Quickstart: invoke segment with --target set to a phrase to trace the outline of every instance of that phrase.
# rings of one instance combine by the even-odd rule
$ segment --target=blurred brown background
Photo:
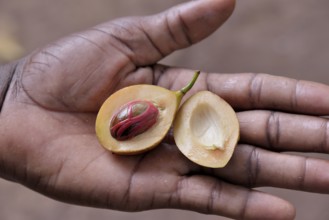
[[[165,59],[163,63],[216,72],[262,72],[322,82],[329,84],[329,77],[327,73],[329,66],[328,60],[329,56],[329,1],[325,0],[312,1],[308,0],[242,0],[238,0],[234,14],[225,25],[208,39],[188,49],[177,52]],[[73,32],[82,30],[96,24],[118,17],[132,15],[145,15],[158,12],[179,3],[185,2],[181,0],[154,0],[150,1],[144,0],[55,0],[0,0],[0,64],[8,62],[52,41]],[[139,220],[155,219],[159,220],[170,219],[187,219],[192,220],[201,219],[205,220],[224,219],[219,217],[203,215],[191,212],[172,210],[161,210],[136,213],[127,213],[74,206],[54,201],[16,184],[0,179],[0,220],[54,220],[62,219],[73,220],[106,219],[116,220],[135,219]],[[295,192],[287,190],[265,188],[261,190],[272,192],[296,204],[298,220],[329,220],[329,195]]]

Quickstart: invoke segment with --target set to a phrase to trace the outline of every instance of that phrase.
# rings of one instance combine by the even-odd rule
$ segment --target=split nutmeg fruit
[[[180,151],[188,158],[192,161],[202,166],[216,168],[224,167],[230,159],[239,138],[239,123],[235,113],[231,106],[217,95],[207,91],[202,91],[197,93],[192,96],[179,108],[182,97],[192,88],[200,73],[201,72],[197,71],[190,83],[179,91],[172,91],[158,86],[150,85],[135,85],[124,88],[111,95],[103,104],[99,111],[96,121],[96,134],[102,146],[114,153],[127,155],[141,153],[151,149],[158,145],[165,136],[172,125],[174,129],[174,139]]]

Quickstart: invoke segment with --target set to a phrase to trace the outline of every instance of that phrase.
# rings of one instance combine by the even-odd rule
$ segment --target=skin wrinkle
[[[279,113],[272,111],[271,111],[268,116],[268,119],[266,123],[266,129],[265,127],[266,132],[266,136],[267,142],[268,147],[273,150],[274,149],[279,146],[281,133],[280,124]]]
[[[1,117],[1,112],[5,103],[7,95],[7,94],[14,79],[16,77],[18,68],[19,62],[15,62],[14,64],[8,64],[8,66],[10,65],[9,69],[4,78],[4,81],[1,81],[0,83],[5,85],[0,87],[0,89],[3,91],[0,91],[0,115]],[[6,70],[6,67],[0,69],[1,70]],[[2,80],[3,80],[2,77],[4,75],[1,75],[0,78]],[[1,73],[1,74],[5,74],[6,73]],[[12,65],[14,66],[11,66]]]
[[[252,74],[251,79],[250,77],[249,90],[249,98],[251,101],[251,106],[254,107],[258,106],[261,102],[261,98],[263,83],[264,81],[263,74]]]
[[[80,78],[74,82],[72,84],[70,87],[68,93],[67,91],[68,97],[67,99],[65,96],[65,94],[63,98],[65,100],[70,100],[72,96],[71,94],[79,94],[80,88],[83,87],[84,84],[88,83],[88,81],[92,79],[96,76],[97,76],[98,70],[102,68],[102,65],[98,66],[87,74],[86,75],[85,77],[81,78]],[[80,96],[88,95],[89,91],[85,91],[85,92],[80,94]],[[69,101],[70,104],[74,103],[74,99],[71,101]]]
[[[210,73],[205,73],[205,87],[206,91],[214,92],[214,91],[211,85],[210,80]]]
[[[160,77],[163,75],[166,70],[167,69],[163,66],[159,65],[151,65],[150,68],[151,68],[152,78],[152,85],[157,85],[158,82]]]
[[[84,85],[94,78],[97,77],[97,74],[102,67],[103,67],[104,63],[101,64],[103,65],[100,65],[95,68],[87,74],[82,78],[80,78],[74,82],[72,84],[69,88],[69,91],[66,93],[68,97],[67,99],[64,94],[63,100],[68,100],[72,99],[72,94],[81,94],[78,96],[81,96],[88,95],[89,91],[85,91],[84,93],[80,92],[81,88],[80,90],[81,86],[83,88],[84,86],[82,85]],[[75,99],[71,100],[73,101],[67,101],[69,104],[70,102],[71,106]],[[73,105],[77,106],[74,104],[73,104]],[[74,95],[73,96],[74,98]]]
[[[39,61],[32,61],[31,60],[30,65],[33,65],[35,71],[36,69],[38,73],[39,72],[43,72],[48,70],[44,68],[47,67],[45,68],[50,68],[50,65],[47,63]],[[28,74],[31,75],[31,74],[32,73]]]
[[[13,170],[13,167],[9,165],[9,166],[7,165],[6,167],[5,159],[3,154],[0,154],[0,177],[10,181],[17,182],[16,178],[14,178],[13,173],[15,173],[11,170]],[[11,143],[7,145],[10,147],[13,147],[10,145],[12,145]]]
[[[329,121],[327,120],[325,120],[321,126],[322,130],[323,130],[322,141],[319,147],[320,148],[318,151],[316,147],[315,146],[314,152],[319,152],[328,153],[328,140],[329,136],[328,138]]]
[[[68,108],[69,110],[70,108],[70,112],[76,112],[79,107],[76,106],[75,109],[72,109],[72,101],[67,101],[59,99],[50,93],[48,94],[46,94],[50,97],[57,103],[61,104],[63,108],[64,108],[66,112]],[[33,102],[34,102],[41,106],[45,107],[45,105],[44,105],[31,96],[27,89],[24,87],[25,92]],[[35,58],[33,60],[33,55],[29,64],[27,64],[29,71],[24,71],[30,73],[31,71],[35,66],[36,65],[29,65]],[[48,52],[45,50],[44,49],[42,54],[47,54],[47,56],[53,53]],[[58,56],[52,55],[49,57],[53,58],[57,58],[55,59],[59,60],[61,59],[56,57]],[[70,91],[71,89],[76,87],[74,83],[73,87],[72,85]],[[123,65],[122,69],[124,69],[126,66],[127,65]],[[80,36],[81,39],[85,39],[86,41],[86,38],[82,38],[82,36]],[[85,81],[89,80],[88,79],[88,77],[86,77]],[[75,35],[75,37],[78,37],[80,35]],[[91,73],[87,76],[91,77]],[[126,57],[130,60],[129,57],[125,56]],[[79,82],[81,81],[78,81],[75,83]],[[103,48],[102,51],[104,52]],[[91,42],[89,41],[88,41],[89,43]],[[95,69],[94,73],[96,71]],[[120,79],[117,80],[120,81]],[[59,108],[55,109],[58,110],[58,109]],[[99,46],[98,48],[100,48]],[[78,87],[80,87],[79,85]],[[74,104],[73,106],[75,106]],[[55,110],[54,108],[53,110]]]
[[[49,185],[51,177],[49,176],[44,176],[42,177],[41,177],[39,182],[38,185],[35,186],[38,188],[36,188],[39,192],[43,192],[48,194],[46,195],[53,195],[53,191],[51,187],[50,183]],[[66,196],[62,196],[65,198],[71,198],[67,195],[64,195]],[[30,187],[29,185],[28,187]]]
[[[168,82],[167,83],[166,85],[163,85],[162,82],[166,80],[162,80],[167,78],[167,72],[170,68],[169,67],[158,64],[155,65],[154,66],[156,79],[155,80],[155,84],[153,85],[156,85],[167,88],[167,85],[167,84],[171,83],[169,84],[172,85],[173,83],[172,81]],[[172,89],[172,86],[168,88],[168,89]]]
[[[149,65],[151,66],[141,67],[131,72],[129,71],[126,79],[127,79],[125,84],[121,84],[116,88],[125,88],[123,87],[139,84],[147,84],[152,85],[154,81],[153,76],[154,78],[153,67],[155,65]],[[123,72],[122,74],[127,74]]]
[[[89,194],[86,196],[78,193],[74,191],[68,191],[64,188],[59,194],[56,190],[62,188],[61,186],[57,187],[57,184],[65,164],[67,161],[66,157],[63,161],[63,158],[59,167],[53,172],[54,174],[41,177],[41,175],[36,175],[34,182],[34,184],[30,182],[30,184],[25,185],[30,188],[37,191],[42,193],[54,199],[62,201],[62,200],[74,203],[74,204],[92,206],[105,207],[104,203],[97,198],[97,196],[93,196],[95,191],[97,190],[91,189]],[[80,196],[80,200],[75,198]],[[99,154],[98,156],[97,158],[99,158]],[[104,154],[100,155],[101,156]]]
[[[135,64],[138,62],[134,61],[135,54],[133,48],[127,43],[124,40],[117,36],[112,33],[108,32],[104,30],[99,27],[95,27],[90,30],[93,30],[106,35],[109,39],[107,42],[116,49],[123,54],[129,59],[132,64],[137,65]],[[113,40],[116,42],[112,43],[112,41]],[[119,45],[121,46],[118,46]],[[126,49],[123,49],[124,48]]]
[[[44,49],[46,50],[43,50],[39,53],[42,55],[44,55],[44,57],[50,57],[56,60],[61,64],[63,64],[63,62],[59,57],[52,53],[48,50]]]
[[[126,65],[122,65],[122,66],[118,71],[117,70],[118,74],[116,74],[121,76],[122,77],[118,78],[118,82],[125,76],[125,74],[119,74],[124,70],[125,70],[127,66],[132,65],[132,68],[129,68],[129,71],[126,70],[126,73],[130,72],[133,73],[136,69],[137,61],[134,61],[134,57],[136,57],[136,55],[133,48],[124,40],[119,37],[115,36],[114,34],[101,29],[101,27],[93,27],[91,30],[95,31],[102,34],[105,34],[108,38],[107,42],[114,48],[124,56],[128,60]],[[124,29],[124,30],[129,32],[130,31],[120,25],[117,24],[117,22],[113,22],[112,25],[114,29],[119,28]],[[114,90],[109,92],[110,93],[111,93],[121,88],[119,87],[115,87]],[[119,83],[114,83],[115,84],[119,86]],[[113,39],[116,42],[112,43]],[[113,80],[112,79],[112,84],[113,82]]]
[[[51,189],[54,188],[55,190],[56,186],[55,188],[58,179],[59,173],[56,172],[63,170],[64,162],[66,162],[62,160],[58,168],[54,171],[52,175],[48,175],[43,177],[42,178],[40,173],[32,173],[34,174],[33,176],[29,176],[26,182],[20,178],[20,180],[19,181],[23,183],[29,187],[29,188],[37,190],[42,189],[39,191],[46,193],[50,193],[51,195]],[[45,143],[40,143],[40,146],[46,146],[47,144]],[[52,139],[52,140],[56,140],[58,136],[54,136]],[[25,164],[28,164],[28,161],[26,157],[26,161]],[[50,183],[52,182],[56,184],[51,185]],[[54,180],[51,179],[55,178],[54,179]],[[47,143],[49,144],[50,142]],[[46,182],[45,180],[46,178]]]
[[[304,190],[305,186],[305,182],[307,170],[307,164],[309,159],[310,158],[306,157],[305,156],[303,166],[302,168],[300,177],[298,178],[299,182],[298,181],[298,186],[297,186],[299,190]]]
[[[7,173],[7,171],[3,157],[4,156],[0,154],[0,172],[1,170],[0,175],[0,177],[6,178],[4,177],[9,176]]]
[[[53,188],[56,188],[57,184],[58,186],[58,181],[63,170],[65,162],[66,162],[67,158],[66,158],[62,160],[61,160],[60,164],[58,168],[55,173],[51,176],[48,178],[52,179],[50,178],[52,177],[55,179],[50,182],[53,182]]]
[[[188,43],[189,44],[185,46],[188,46],[193,45],[195,40],[191,39],[190,34],[188,34],[189,32],[189,28],[185,21],[184,20],[182,16],[180,11],[178,11],[177,16],[178,19],[177,19],[180,23],[181,30],[183,31],[184,35],[185,36]]]
[[[99,202],[99,196],[96,195],[98,195],[97,191],[97,187],[96,185],[91,188],[93,189],[90,189],[88,194],[84,200],[87,201],[86,204],[88,206],[100,206],[104,203],[103,202]]]
[[[176,40],[176,35],[174,33],[171,28],[171,25],[169,23],[169,19],[170,15],[168,11],[164,16],[165,24],[165,26],[170,38],[174,41],[176,45],[179,45],[177,38]],[[173,12],[171,11],[169,12],[173,14]]]
[[[34,64],[38,65],[38,64],[42,66],[43,65],[49,68],[50,66],[50,64],[48,63],[43,62],[39,61],[37,61],[33,60],[33,62],[32,60],[30,64],[34,65]]]
[[[42,49],[42,51],[40,52],[35,52],[37,53],[32,54],[26,58],[24,64],[23,62],[22,75],[25,77],[27,77],[35,74],[41,72],[46,73],[48,69],[50,69],[51,66],[48,58],[46,59],[47,56],[45,52],[41,52],[46,49]],[[40,59],[41,56],[44,59]],[[30,67],[32,66],[33,68]]]
[[[124,30],[126,33],[122,35],[125,36],[131,36],[135,34],[129,27],[135,27],[136,24],[135,21],[141,18],[139,17],[133,17],[133,23],[132,20],[126,18],[120,19],[115,20],[110,23],[109,28],[114,29],[113,33],[114,32],[118,32],[122,33]],[[121,30],[119,30],[115,28],[119,28]],[[114,28],[112,27],[110,26],[114,26]],[[127,33],[129,34],[126,34]]]
[[[252,74],[249,80],[248,85],[248,96],[250,101],[251,101],[250,105],[253,106],[255,106],[255,99],[254,90],[252,84],[253,86],[253,82],[255,78],[257,75],[256,73],[252,73]]]
[[[5,86],[2,88],[0,87],[4,91],[0,91],[0,115],[1,117],[1,112],[6,101],[8,93],[10,90],[10,95],[14,96],[12,97],[17,97],[18,92],[17,85],[17,80],[15,79],[19,78],[20,73],[19,73],[22,67],[22,64],[20,63],[23,63],[24,59],[23,59],[19,61],[14,63],[15,64],[8,64],[9,68],[8,75],[10,76],[4,77],[8,79],[6,80],[5,78]],[[2,80],[1,76],[0,79]],[[0,70],[2,70],[1,67]],[[13,87],[12,89],[10,88]]]
[[[89,43],[94,46],[98,49],[105,55],[110,55],[104,48],[92,40],[85,36],[82,35],[84,34],[75,34],[71,36],[76,37],[88,42]]]
[[[148,33],[143,27],[144,26],[140,25],[136,27],[138,27],[138,28],[143,34],[147,39],[147,40],[159,55],[160,57],[164,57],[167,56],[168,53],[162,51],[154,41],[150,35]]]
[[[44,103],[39,102],[34,98],[30,95],[29,90],[25,89],[24,85],[22,85],[22,88],[24,92],[31,101],[32,101],[33,105],[41,108],[45,110],[50,111],[61,113],[61,112],[64,113],[68,112],[66,109],[69,109],[70,106],[65,102],[51,93],[46,94],[53,99],[52,100],[52,101],[56,100],[56,103],[60,103],[65,109],[59,110],[61,109],[50,108],[48,107],[47,106],[48,103],[42,104]],[[78,110],[71,110],[70,113],[78,113]]]
[[[98,203],[84,202],[81,201],[89,201],[81,194],[77,194],[76,192],[72,191],[66,191],[68,190],[62,191],[59,195],[59,193],[55,191],[57,190],[54,183],[58,179],[53,180],[52,176],[46,176],[42,177],[41,175],[36,175],[36,177],[34,180],[34,184],[23,184],[30,188],[39,192],[41,192],[54,199],[59,200],[64,200],[70,202],[70,201],[74,203],[75,204],[81,205],[96,206],[94,205]],[[63,165],[58,169],[63,169]],[[80,197],[79,200],[75,198]]]
[[[291,109],[294,110],[298,110],[298,100],[299,94],[298,96],[300,84],[301,81],[299,80],[295,80],[294,87],[293,91],[291,95],[291,102],[290,100],[291,105]]]
[[[175,43],[179,48],[186,47],[187,47],[193,44],[192,40],[190,38],[188,32],[187,34],[188,27],[187,29],[186,24],[182,19],[181,12],[178,10],[169,10],[171,11],[167,11],[164,16],[165,16],[165,21],[167,32],[168,32],[170,37]],[[178,19],[179,25],[177,26],[182,27],[178,30],[181,30],[181,36],[183,36],[184,41],[180,43],[177,38],[173,31],[172,30],[169,20],[169,17],[177,17]],[[183,46],[180,46],[181,45]]]
[[[154,209],[155,207],[155,198],[156,200],[155,192],[153,192],[150,200],[150,206],[149,204],[150,209]]]
[[[245,199],[243,201],[243,205],[239,215],[237,216],[241,216],[237,219],[242,220],[246,219],[246,211],[248,210],[248,206],[251,196],[252,196],[251,189],[248,189],[247,194],[248,195],[244,196]]]
[[[99,103],[99,106],[96,111],[97,112],[101,105],[106,99],[107,98],[116,91],[122,88],[122,84],[121,86],[120,83],[122,80],[122,78],[126,77],[129,73],[130,72],[130,74],[133,73],[133,69],[136,68],[135,64],[131,63],[129,58],[128,57],[129,63],[126,63],[126,65],[122,64],[122,65],[117,71],[117,72],[120,77],[116,77],[112,78],[112,81],[108,83],[111,83],[115,85],[111,91],[108,91],[108,93],[104,100],[101,100],[101,103]],[[133,64],[133,66],[130,71],[127,71],[126,68],[128,68],[129,64]],[[117,79],[115,82],[114,79]],[[106,88],[108,88],[107,86]]]
[[[79,191],[78,189],[72,190],[66,190],[61,192],[60,195],[57,193],[55,188],[54,191],[49,191],[49,193],[50,194],[46,195],[57,200],[63,200],[71,202],[78,205],[91,206],[95,206],[95,204],[89,204],[89,201],[87,201],[85,195],[77,192]],[[102,207],[101,205],[100,207]]]
[[[209,82],[208,84],[209,73],[202,72],[201,74],[200,72],[199,79],[200,80],[198,80],[200,84],[201,84],[203,85],[199,87],[204,88],[206,89],[203,89],[203,90],[207,89],[205,90],[209,91],[211,90],[208,90],[208,86]]]
[[[27,77],[34,72],[34,74],[37,73],[41,74],[47,71],[43,70],[40,73],[40,69],[37,69],[37,72],[33,71],[37,65],[31,65],[32,63],[35,64],[34,60],[37,59],[32,55],[26,61],[23,65],[21,73],[15,83],[17,83],[16,89],[18,92],[21,88],[28,98],[29,99],[31,100],[34,105],[42,108],[46,110],[57,111],[60,109],[52,109],[46,106],[50,103],[44,103],[37,101],[37,99],[32,96],[30,92],[26,87],[23,82],[22,83],[23,78]],[[62,110],[63,112],[69,109],[70,103],[66,104],[63,100],[58,97],[57,97],[51,93],[47,93],[48,96],[52,98],[52,100],[55,100],[55,102],[60,104],[66,109]],[[47,55],[51,54],[50,52],[46,52],[44,49],[42,52],[36,54],[36,55],[47,54]],[[50,56],[54,59],[58,60],[61,62],[59,58],[54,55]],[[50,68],[50,64],[49,67],[47,68]],[[39,63],[39,61],[36,62]]]
[[[187,177],[183,176],[180,176],[176,184],[175,189],[169,196],[168,203],[169,207],[179,207],[181,203],[182,189],[183,189],[184,181],[187,181]]]
[[[127,188],[123,194],[122,199],[122,203],[124,204],[128,204],[126,205],[130,207],[126,207],[132,211],[134,211],[134,208],[132,208],[131,204],[134,204],[130,202],[131,196],[131,190],[133,185],[134,179],[137,174],[138,170],[140,167],[142,163],[145,158],[149,153],[145,153],[143,154],[142,154],[136,163],[134,167],[130,173],[129,176],[128,180],[128,184]]]
[[[86,163],[86,165],[81,169],[79,173],[83,173],[88,167],[90,167],[91,164],[96,161],[103,156],[108,154],[108,152],[104,149],[102,149],[101,153],[100,153],[94,157],[90,159],[88,163]]]
[[[207,73],[209,72],[205,73],[205,90],[208,91],[215,93],[214,89],[213,91],[213,86],[211,86],[211,82],[210,79],[211,77],[210,76],[214,73]]]
[[[248,172],[247,176],[246,174],[248,187],[253,187],[257,185],[258,179],[258,175],[260,171],[259,160],[259,152],[256,147],[252,147],[252,149],[248,157],[247,164],[247,174]]]
[[[87,197],[87,200],[86,198],[82,198],[86,201],[87,201],[85,205],[92,207],[98,207],[108,209],[113,209],[114,207],[111,201],[111,192],[109,191],[106,193],[101,194],[101,196],[100,197],[99,190],[99,189],[97,185],[95,185],[90,191],[90,192]],[[120,209],[118,208],[117,208],[118,210]]]
[[[213,212],[215,209],[215,201],[220,199],[221,194],[222,190],[222,182],[220,181],[215,181],[215,182],[213,186],[210,190],[210,194],[206,207],[206,213],[209,214],[213,213]]]
[[[67,157],[60,159],[60,163],[57,169],[50,174],[42,178],[40,173],[32,173],[35,175],[31,176],[28,176],[28,177],[27,181],[22,180],[22,178],[19,179],[19,182],[21,182],[25,185],[32,189],[42,192],[54,198],[56,197],[58,199],[52,192],[56,190],[57,182],[67,160]],[[42,142],[38,145],[42,146],[51,146],[53,141],[59,140],[61,134],[56,134],[51,138],[51,142],[50,140],[43,142]],[[80,136],[84,134],[85,133],[81,133],[77,134],[72,133],[67,135],[71,136],[75,135]],[[90,135],[89,131],[86,134]],[[67,198],[64,195],[63,199]],[[55,117],[53,117],[53,119],[58,119]],[[30,164],[27,162],[25,162],[25,164]]]
[[[38,189],[39,191],[40,186],[43,186],[42,181],[42,177],[43,176],[39,175],[34,176],[36,177],[30,178],[30,184],[32,187],[32,189]]]
[[[114,205],[115,203],[116,202],[112,202],[112,200],[111,193],[110,188],[104,196],[105,196],[105,208],[109,209],[113,208],[112,209],[116,206]]]
[[[79,90],[79,88],[83,86],[80,85],[82,85],[86,82],[95,74],[97,74],[98,70],[102,68],[102,66],[98,66],[98,67],[88,74],[86,75],[88,76],[83,78],[85,79],[81,79],[75,82],[74,83],[70,88],[70,90],[80,91]],[[92,45],[93,45],[103,53],[106,55],[110,55],[105,49],[92,40],[89,39],[81,34],[75,34],[73,36],[84,40]],[[121,52],[124,56],[128,58],[129,61],[127,63],[131,62],[130,58],[125,54],[126,53]],[[130,64],[127,64],[122,66],[122,69],[126,69],[124,68]],[[71,94],[74,94],[78,92],[72,92]],[[121,73],[121,69],[117,71]],[[118,81],[121,81],[121,79],[118,79]],[[73,101],[69,101],[70,103]],[[118,47],[113,47],[116,48]],[[104,61],[103,64],[104,66]],[[112,82],[114,81],[113,79]],[[116,82],[115,84],[117,84]],[[71,96],[73,95],[69,95]],[[120,50],[119,51],[120,53]]]
[[[135,66],[144,66],[145,64],[140,63],[137,58],[138,57],[135,51],[136,49],[134,45],[130,45],[129,41],[128,43],[129,38],[128,40],[124,39],[121,36],[127,37],[128,36],[133,36],[137,35],[136,33],[125,27],[122,23],[127,24],[127,26],[137,29],[141,32],[144,33],[144,36],[147,37],[145,34],[143,29],[137,25],[134,21],[133,23],[128,21],[124,19],[120,20],[112,21],[108,28],[109,28],[113,29],[112,33],[109,33],[105,31],[103,32],[107,33],[115,39],[116,39],[124,45],[132,52],[132,56],[128,56],[132,62]],[[121,33],[120,35],[120,36],[114,36],[116,32]],[[140,44],[137,44],[137,50],[140,46]],[[122,29],[123,30],[127,33],[122,33]],[[151,41],[148,42],[152,45]],[[133,43],[137,43],[134,40]],[[123,53],[126,54],[128,53]]]
[[[93,80],[98,73],[101,68],[102,70],[102,68],[104,64],[102,65],[100,65],[95,68],[83,77],[73,82],[71,86],[69,86],[68,91],[62,97],[66,104],[65,106],[71,105],[75,107],[77,112],[79,108],[79,104],[75,104],[75,102],[81,102],[81,100],[79,98],[77,101],[75,97],[84,97],[88,96],[88,92],[86,90],[84,93],[80,91],[87,83],[88,86],[89,81]],[[115,79],[117,78],[113,78],[113,82]],[[90,99],[93,99],[93,97],[90,97]],[[120,79],[119,79],[116,81],[120,81]]]

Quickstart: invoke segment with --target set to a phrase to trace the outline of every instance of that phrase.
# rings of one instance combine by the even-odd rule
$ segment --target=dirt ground
[[[329,64],[328,60],[329,56],[329,1],[325,0],[312,1],[308,0],[245,0],[241,1],[237,0],[236,10],[228,22],[219,30],[208,39],[188,49],[176,52],[164,60],[163,63],[214,72],[261,72],[322,82],[329,84],[329,77],[327,71]],[[0,0],[0,34],[5,33],[12,42],[11,52],[10,56],[0,56],[0,63],[5,63],[61,37],[74,32],[82,30],[96,24],[118,17],[132,15],[144,15],[155,13],[184,1],[166,0],[168,1],[155,0],[151,1],[143,0],[126,1],[122,0],[26,0]],[[7,220],[56,220],[61,219],[72,220],[103,219],[120,220],[133,219],[139,220],[155,219],[160,220],[168,219],[211,220],[226,219],[213,216],[202,215],[193,212],[172,210],[160,210],[137,213],[129,213],[81,207],[62,203],[52,200],[11,182],[0,180],[0,219]],[[292,202],[297,208],[297,220],[325,220],[329,218],[329,195],[296,192],[288,190],[265,188],[260,190],[272,192]]]

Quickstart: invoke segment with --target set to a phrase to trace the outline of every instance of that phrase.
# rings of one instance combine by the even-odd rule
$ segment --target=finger
[[[329,114],[329,95],[329,87],[322,84],[308,81],[298,80],[283,77],[264,74],[209,74],[207,81],[208,89],[221,96],[237,109],[274,109],[292,112],[321,115]]]
[[[170,207],[173,208],[186,209],[196,211],[203,213],[219,215],[229,217],[235,219],[255,220],[258,219],[294,219],[295,213],[294,207],[289,203],[277,197],[264,193],[229,184],[214,178],[206,176],[197,176],[183,177],[178,185],[176,193],[170,198]]]
[[[329,176],[328,172],[329,166],[329,161],[307,157],[273,152],[265,150],[248,145],[238,145],[232,158],[227,166],[223,169],[218,169],[213,171],[215,175],[237,184],[241,184],[250,187],[268,186],[321,193],[329,193],[328,185],[329,183]]]
[[[258,146],[264,147],[271,150],[280,151],[316,152],[323,153],[329,153],[329,128],[327,119],[313,116],[299,115],[284,113],[280,112],[264,111],[258,110],[260,111],[251,111],[239,112],[238,116],[240,124],[240,136],[242,142]]]
[[[153,64],[168,54],[178,49],[186,47],[203,39],[217,29],[231,14],[234,6],[234,0],[203,0],[201,1],[193,1],[174,7],[167,11],[154,16],[126,18],[118,19],[95,27],[87,31],[75,34],[50,45],[44,49],[37,51],[26,59],[22,83],[25,91],[33,101],[46,108],[56,110],[87,111],[97,111],[101,104],[111,93],[119,88],[127,75],[132,73],[140,66],[145,66]],[[137,74],[138,83],[152,83],[153,76],[152,71],[147,71]]]

